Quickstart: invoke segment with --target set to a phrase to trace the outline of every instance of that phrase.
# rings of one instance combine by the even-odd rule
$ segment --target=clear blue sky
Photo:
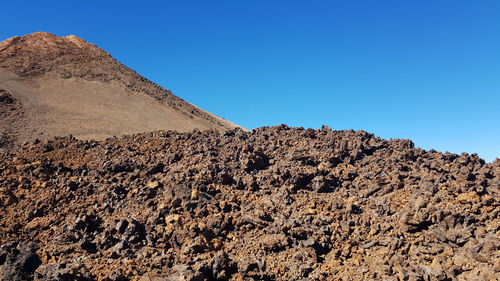
[[[385,138],[410,138],[419,147],[444,151],[477,153],[489,162],[500,156],[500,1],[440,0],[418,1],[313,1],[271,1],[267,0],[237,1],[100,1],[3,1],[0,40],[41,30],[63,35],[74,34],[103,48],[129,67],[192,103],[247,128],[285,123],[289,125],[317,128],[324,124],[336,129],[363,129]]]

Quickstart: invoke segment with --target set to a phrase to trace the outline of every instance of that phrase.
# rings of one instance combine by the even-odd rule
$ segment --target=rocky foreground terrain
[[[182,133],[160,131],[98,141],[83,141],[68,137],[30,143],[0,155],[0,280],[130,280],[155,281],[176,280],[498,280],[500,273],[500,160],[487,164],[476,155],[443,153],[418,149],[408,140],[383,140],[363,131],[306,130],[282,125],[248,132],[238,129],[225,132],[214,131]]]

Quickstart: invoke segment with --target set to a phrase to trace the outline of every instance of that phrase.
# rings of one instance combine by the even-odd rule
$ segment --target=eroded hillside
[[[75,36],[60,37],[44,32],[37,32],[26,36],[10,38],[0,43],[0,91],[8,93],[20,106],[16,108],[9,107],[9,119],[4,119],[0,126],[3,147],[7,142],[17,144],[30,140],[72,135],[82,139],[104,139],[108,137],[162,129],[185,132],[196,128],[203,130],[210,129],[225,130],[238,127],[234,124],[199,108],[181,99],[165,89],[155,84],[119,62],[108,53],[95,45]],[[5,105],[0,103],[0,110],[4,112]]]

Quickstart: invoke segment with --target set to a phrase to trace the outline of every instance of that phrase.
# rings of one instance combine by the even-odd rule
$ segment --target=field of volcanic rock
[[[70,137],[28,142],[14,150],[4,151],[0,156],[0,280],[130,280],[153,281],[182,280],[498,280],[500,273],[500,159],[488,164],[476,155],[443,153],[415,148],[410,140],[385,140],[363,131],[333,131],[327,127],[315,130],[281,126],[256,129],[250,132],[235,129],[224,132],[214,130],[186,132],[162,131],[110,138],[100,141],[80,140]]]

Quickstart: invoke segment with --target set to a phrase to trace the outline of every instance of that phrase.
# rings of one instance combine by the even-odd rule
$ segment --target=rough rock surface
[[[41,263],[40,259],[36,253],[33,245],[23,244],[18,244],[15,242],[1,244],[0,251],[0,258],[3,265],[0,274],[0,279],[3,280],[20,281],[29,280],[33,280],[35,271]]]
[[[24,115],[22,104],[18,101],[7,91],[1,88],[0,89],[0,148],[8,146],[16,142],[18,134],[14,128],[20,126],[16,126],[19,121],[23,119]]]
[[[61,138],[27,144],[15,151],[0,155],[0,253],[1,277],[16,275],[27,256],[41,261],[32,276],[36,280],[373,280],[498,280],[500,273],[500,160],[487,164],[476,155],[443,153],[418,149],[408,140],[383,140],[363,131],[332,131],[326,127],[319,130],[292,128],[283,125],[246,132],[238,129],[223,133],[215,131],[180,133],[164,131],[108,139],[100,142]],[[14,253],[12,245],[25,245],[34,243],[32,248]]]

